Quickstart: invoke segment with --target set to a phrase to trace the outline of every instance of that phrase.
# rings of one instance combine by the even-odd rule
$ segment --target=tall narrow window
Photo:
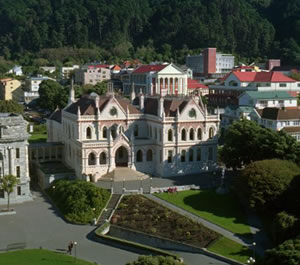
[[[160,153],[160,163],[162,163],[163,159],[163,152],[161,148]]]
[[[139,162],[143,162],[143,154],[141,150],[138,150],[136,156],[136,161]]]
[[[19,185],[17,188],[17,195],[20,196],[21,194],[21,187]]]
[[[202,132],[201,128],[198,128],[197,133],[197,138],[198,140],[202,140]]]
[[[209,147],[208,150],[208,159],[209,161],[213,160],[213,151],[212,147]]]
[[[194,130],[192,127],[190,130],[190,138],[189,136],[190,140],[194,140]]]
[[[185,159],[186,155],[186,151],[184,150],[182,150],[181,153],[181,162],[185,162],[185,161],[186,157]]]
[[[186,130],[184,129],[182,129],[181,134],[181,139],[182,141],[186,141]]]
[[[173,141],[173,133],[172,129],[169,129],[168,132],[168,141]]]
[[[116,137],[116,127],[114,126],[112,126],[110,130],[111,130],[111,136],[114,140]]]
[[[106,160],[106,153],[104,152],[103,151],[100,155],[100,165],[106,164],[107,163]]]
[[[199,149],[201,148],[197,149],[197,161],[201,161],[201,149]]]
[[[139,130],[138,125],[135,125],[134,130],[134,136],[137,137],[139,136]]]
[[[89,126],[86,130],[86,137],[87,139],[91,139],[92,137],[91,129]]]
[[[157,139],[157,128],[155,128],[155,139]]]
[[[173,152],[174,151],[170,150],[168,152],[168,163],[171,163],[172,161],[173,156]]]
[[[107,128],[105,127],[103,127],[102,134],[104,139],[108,138],[107,137]]]
[[[194,160],[193,156],[194,158],[194,154],[193,149],[190,149],[189,152],[189,161],[191,162]]]
[[[20,149],[18,148],[16,148],[16,158],[19,159],[20,157]]]
[[[17,166],[16,169],[16,175],[19,179],[20,177],[20,166]]]
[[[209,139],[212,139],[214,135],[214,131],[213,127],[210,127],[209,132]]]
[[[150,148],[147,152],[147,161],[152,161],[152,151]]]

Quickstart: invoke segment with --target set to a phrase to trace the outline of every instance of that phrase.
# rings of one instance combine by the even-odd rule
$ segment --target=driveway
[[[36,191],[32,193],[35,197],[34,201],[12,206],[16,209],[17,214],[8,216],[0,216],[0,250],[5,250],[8,244],[17,243],[26,243],[26,248],[44,248],[64,252],[70,240],[77,241],[77,257],[99,264],[106,265],[123,265],[137,259],[139,254],[93,241],[89,239],[87,235],[95,228],[89,225],[75,225],[65,222],[43,195]],[[206,265],[216,264],[221,265],[228,264],[199,254],[185,253],[177,253],[183,257],[185,262],[190,265]]]

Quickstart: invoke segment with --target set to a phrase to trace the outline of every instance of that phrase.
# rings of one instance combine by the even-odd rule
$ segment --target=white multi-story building
[[[99,65],[91,65],[83,69],[81,69],[75,70],[74,79],[75,83],[81,85],[86,85],[90,84],[91,85],[95,85],[100,82],[111,79],[111,71],[108,67]]]
[[[100,96],[94,93],[74,101],[74,90],[70,95],[70,104],[61,111],[55,111],[48,121],[48,142],[64,142],[64,162],[76,172],[77,177],[90,176],[95,180],[118,167],[128,167],[146,173],[166,177],[200,172],[210,170],[216,167],[217,151],[217,135],[219,127],[219,115],[209,115],[200,97],[194,98],[160,97],[139,95],[135,100],[137,105],[132,104],[129,99],[112,96]]]
[[[69,79],[70,75],[71,72],[75,70],[80,68],[80,66],[78,65],[72,65],[74,66],[65,67],[67,66],[61,67],[60,72],[61,78],[64,79]]]
[[[184,95],[188,95],[187,82],[188,78],[188,74],[184,71],[172,63],[170,64],[144,65],[140,66],[133,71],[130,75],[130,79],[123,82],[123,90],[124,94],[130,94],[132,91],[132,84],[134,84],[136,94],[142,91],[146,95],[177,95],[179,94]]]
[[[27,140],[29,135],[27,132],[27,122],[23,119],[22,115],[18,115],[9,113],[0,113],[0,178],[5,175],[14,175],[20,180],[13,192],[10,196],[10,201],[13,203],[26,201],[31,199],[31,195],[29,187],[30,178],[29,177],[28,152],[28,142]],[[0,185],[0,204],[7,203],[7,195],[1,188],[1,183]]]

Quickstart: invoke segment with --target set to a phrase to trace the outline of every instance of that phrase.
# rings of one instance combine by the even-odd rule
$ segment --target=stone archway
[[[115,155],[115,161],[116,167],[128,167],[129,157],[129,156],[127,149],[123,146],[121,146],[116,150]]]

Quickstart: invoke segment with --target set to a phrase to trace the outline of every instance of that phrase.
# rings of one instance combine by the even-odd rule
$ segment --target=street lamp
[[[78,242],[74,241],[74,253],[75,261],[76,263],[77,255],[77,243]]]
[[[255,259],[251,257],[247,260],[248,265],[249,264],[251,264],[255,263]]]
[[[256,242],[253,242],[252,246],[253,244],[253,257],[255,261],[255,252]]]

